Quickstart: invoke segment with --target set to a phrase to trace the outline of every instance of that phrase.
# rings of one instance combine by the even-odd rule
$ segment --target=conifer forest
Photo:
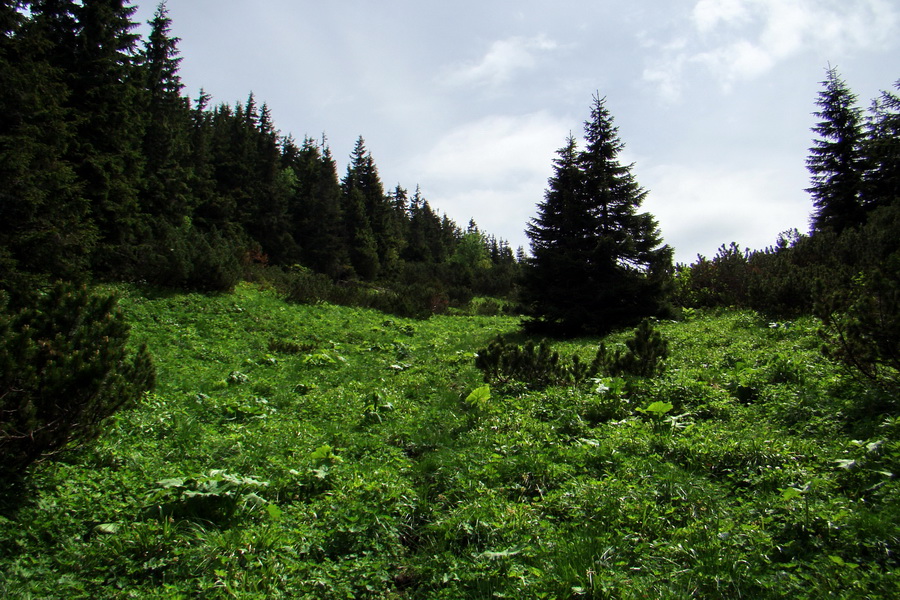
[[[807,158],[810,228],[783,232],[766,248],[750,250],[725,239],[715,256],[677,264],[633,170],[604,95],[586,98],[582,136],[560,140],[546,189],[524,230],[531,246],[516,249],[471,221],[460,226],[425,198],[415,182],[387,188],[361,135],[342,174],[326,136],[299,139],[281,131],[263,97],[215,105],[207,92],[189,99],[179,76],[180,51],[164,1],[141,37],[128,0],[8,0],[0,2],[0,592],[3,598],[240,598],[379,599],[898,598],[900,586],[900,79],[863,108],[837,69],[829,66],[810,106],[816,117]]]

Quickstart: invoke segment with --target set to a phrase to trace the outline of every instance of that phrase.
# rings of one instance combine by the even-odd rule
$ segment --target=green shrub
[[[649,320],[645,320],[635,329],[633,337],[625,342],[627,350],[623,353],[620,349],[614,352],[610,351],[602,343],[598,352],[599,367],[610,376],[623,376],[627,375],[643,377],[653,377],[662,371],[664,361],[668,355],[668,343],[652,325]]]
[[[52,456],[63,450],[91,441],[102,433],[105,419],[135,401],[155,384],[155,371],[148,350],[143,346],[131,357],[127,347],[129,328],[116,305],[115,297],[91,293],[86,287],[76,287],[70,284],[56,284],[31,307],[14,312],[7,309],[6,296],[0,296],[0,480],[18,478],[30,464]]]
[[[893,390],[900,388],[900,312],[900,252],[883,267],[857,277],[850,288],[833,293],[828,300],[818,305],[818,312],[823,324],[822,334],[826,342],[823,349],[826,355],[843,363],[852,373],[881,387]]]
[[[596,374],[601,357],[600,352],[592,364],[584,364],[576,354],[570,361],[561,360],[559,353],[552,351],[546,339],[536,346],[533,341],[528,341],[524,346],[508,345],[502,337],[498,337],[485,348],[476,353],[475,366],[483,372],[485,383],[506,383],[518,381],[528,384],[532,388],[538,389],[553,385],[577,384]]]
[[[626,350],[611,351],[602,342],[591,364],[583,362],[576,354],[569,360],[561,359],[559,352],[552,351],[546,339],[536,346],[533,341],[528,341],[524,346],[508,345],[501,336],[487,346],[476,353],[475,366],[483,372],[485,383],[508,383],[514,381],[522,382],[535,389],[539,389],[552,385],[577,385],[601,373],[614,377],[630,376],[651,377],[660,373],[665,359],[668,355],[668,344],[646,319],[635,329],[633,337],[626,341]]]

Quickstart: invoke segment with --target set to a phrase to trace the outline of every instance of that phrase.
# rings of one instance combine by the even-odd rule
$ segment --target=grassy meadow
[[[600,377],[578,386],[534,390],[515,382],[485,388],[474,354],[499,334],[522,344],[514,317],[443,314],[420,322],[337,305],[287,305],[272,292],[244,283],[231,295],[149,293],[127,286],[118,287],[135,343],[148,343],[159,371],[157,389],[138,407],[119,413],[98,442],[34,469],[22,504],[0,512],[0,598],[566,599],[571,598],[900,598],[898,578],[900,425],[893,398],[867,390],[822,356],[816,320],[772,323],[749,311],[688,312],[682,321],[657,324],[671,351],[663,375],[652,379]],[[592,359],[599,338],[553,342],[562,355]],[[607,345],[621,344],[629,331],[607,337]]]

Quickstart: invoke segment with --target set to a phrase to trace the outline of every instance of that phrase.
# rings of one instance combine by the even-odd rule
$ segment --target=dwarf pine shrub
[[[652,325],[649,320],[643,320],[635,330],[632,338],[625,341],[626,350],[609,351],[602,343],[598,352],[599,367],[608,375],[620,377],[628,375],[643,377],[652,377],[659,374],[662,370],[664,362],[668,355],[668,343]]]
[[[93,294],[85,287],[62,283],[53,286],[30,307],[16,311],[7,309],[7,298],[0,294],[0,480],[17,479],[29,465],[94,439],[102,433],[104,421],[115,412],[133,403],[155,384],[155,370],[149,353],[145,346],[132,353],[127,347],[129,328],[117,306],[115,296]]]
[[[511,381],[519,381],[537,389],[553,385],[578,384],[597,373],[598,360],[589,365],[582,362],[577,355],[568,360],[561,359],[559,353],[551,350],[549,343],[545,340],[538,345],[529,340],[524,346],[507,344],[502,337],[498,337],[485,348],[478,351],[476,355],[475,366],[483,372],[485,383],[507,383]]]
[[[648,320],[644,320],[635,330],[633,337],[627,340],[625,350],[611,350],[601,343],[594,358],[590,363],[583,362],[577,354],[568,359],[561,358],[558,352],[553,351],[546,339],[537,345],[531,340],[523,346],[509,344],[500,336],[476,354],[475,365],[483,373],[485,382],[502,384],[514,381],[525,383],[531,388],[538,389],[553,385],[577,385],[601,373],[613,377],[633,376],[640,377],[651,377],[660,373],[665,359],[668,355],[668,343]]]

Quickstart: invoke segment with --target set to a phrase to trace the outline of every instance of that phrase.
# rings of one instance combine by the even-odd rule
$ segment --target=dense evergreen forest
[[[507,242],[481,232],[473,220],[464,228],[437,212],[417,189],[411,193],[399,184],[387,191],[362,136],[358,140],[342,178],[325,138],[297,140],[278,131],[268,106],[250,94],[243,103],[212,105],[206,92],[194,100],[185,97],[179,75],[179,53],[164,3],[158,7],[145,40],[135,34],[134,7],[123,1],[34,0],[0,3],[0,101],[3,117],[0,132],[0,280],[9,293],[29,287],[36,279],[131,281],[187,290],[228,291],[242,278],[259,277],[262,270],[298,300],[320,299],[370,305],[407,314],[426,314],[480,295],[509,295],[517,270],[517,260]]]

